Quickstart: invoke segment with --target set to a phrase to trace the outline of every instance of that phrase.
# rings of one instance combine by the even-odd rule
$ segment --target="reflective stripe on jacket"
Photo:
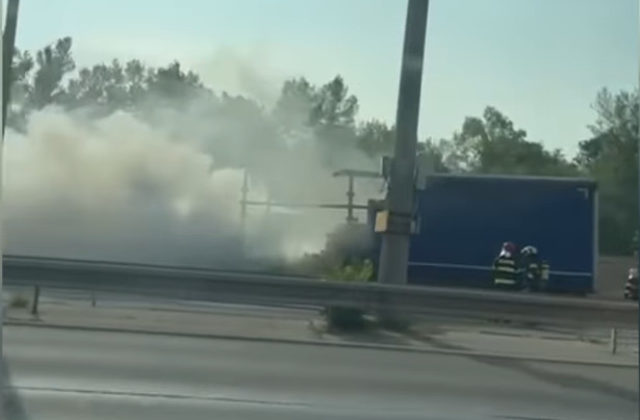
[[[533,261],[529,263],[527,267],[527,271],[529,274],[533,274],[535,277],[539,277],[541,274],[541,265],[537,262]]]
[[[494,284],[509,285],[515,285],[517,282],[517,267],[514,258],[502,256],[497,258],[494,262]]]

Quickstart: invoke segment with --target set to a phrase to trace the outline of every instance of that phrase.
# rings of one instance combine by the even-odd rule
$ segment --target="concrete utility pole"
[[[4,385],[5,372],[4,361],[2,357],[3,347],[3,332],[4,314],[5,308],[2,302],[2,285],[3,281],[2,270],[2,250],[1,246],[2,240],[2,230],[0,225],[0,384]],[[4,141],[4,130],[0,134],[0,206],[1,208],[1,199],[2,179],[1,174],[3,169],[2,164],[2,148]],[[0,42],[0,61],[0,69],[3,69],[3,62],[2,58],[4,50],[2,46],[4,39],[4,34],[0,34],[2,38],[2,42]],[[4,399],[6,394],[2,392],[0,394],[0,406],[4,411],[5,403]],[[4,2],[0,0],[0,22],[2,22],[4,7]],[[2,127],[4,128],[4,119],[2,115],[0,115]],[[0,93],[4,102],[4,88]],[[4,216],[3,215],[0,208],[0,216]],[[5,71],[0,70],[3,76]]]
[[[6,108],[9,98],[9,91],[11,79],[11,66],[15,40],[15,34],[17,25],[18,5],[18,0],[9,0],[5,27],[2,33],[2,42],[0,42],[0,56],[2,61],[0,65],[2,73],[2,89],[0,93],[2,96],[2,128],[0,142],[0,207],[2,203],[2,168],[4,137],[4,130],[6,118]],[[5,307],[2,304],[2,285],[3,281],[2,270],[2,255],[3,251],[1,246],[2,240],[2,227],[0,223],[0,356],[3,348],[2,331]],[[0,22],[2,22],[2,17],[4,10],[4,2],[0,0]],[[4,363],[0,362],[0,379],[4,378]],[[3,406],[2,396],[0,396],[0,406]],[[0,210],[0,216],[2,216],[1,208]]]
[[[409,0],[408,5],[398,100],[396,120],[396,141],[391,169],[386,203],[388,211],[387,227],[383,235],[378,274],[378,282],[383,283],[406,284],[407,268],[409,252],[409,245],[414,199],[414,181],[416,154],[417,134],[425,40],[429,0]]]
[[[2,45],[3,50],[2,53],[2,132],[4,135],[8,107],[10,99],[10,90],[12,81],[11,66],[15,48],[15,42],[17,23],[19,0],[8,0],[7,15],[3,34]]]
[[[638,243],[637,242],[638,250],[638,275],[640,275],[640,28],[639,26],[637,35],[638,49],[638,83],[637,90],[638,110],[638,180]],[[638,299],[638,332],[640,335],[640,299]],[[638,19],[640,19],[640,0],[638,0]],[[638,363],[640,363],[640,350],[638,353]],[[640,380],[640,369],[638,372],[638,380]],[[640,399],[640,389],[638,389],[638,396]]]

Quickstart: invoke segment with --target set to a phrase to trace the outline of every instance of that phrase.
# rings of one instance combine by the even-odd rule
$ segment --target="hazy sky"
[[[117,57],[123,60],[136,57],[157,65],[176,59],[199,72],[213,89],[250,94],[268,104],[276,97],[282,79],[303,75],[315,83],[323,83],[339,72],[360,100],[360,117],[394,120],[406,2],[398,0],[108,0],[22,0],[16,44],[21,48],[36,49],[64,35],[73,36],[75,60],[82,66]],[[426,62],[421,105],[420,137],[447,137],[460,126],[465,116],[480,115],[487,104],[497,107],[530,133],[530,139],[573,153],[578,141],[589,136],[586,127],[595,118],[590,106],[598,89],[605,86],[615,91],[638,86],[638,0],[431,0],[427,33]]]

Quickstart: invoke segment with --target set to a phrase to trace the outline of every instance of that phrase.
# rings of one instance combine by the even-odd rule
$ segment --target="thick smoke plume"
[[[225,256],[238,257],[234,248],[238,213],[235,209],[240,177],[237,170],[212,171],[212,158],[186,145],[173,142],[162,133],[125,114],[117,113],[89,124],[83,124],[59,110],[49,109],[33,115],[26,136],[9,133],[5,154],[5,184],[4,197],[7,253],[106,259],[199,263]]]
[[[239,265],[244,257],[291,257],[323,247],[326,233],[344,218],[344,212],[328,210],[295,211],[274,207],[269,214],[264,207],[250,207],[244,226],[240,219],[241,188],[245,168],[250,176],[249,199],[305,203],[345,203],[346,180],[333,178],[330,173],[337,167],[372,168],[376,166],[353,149],[335,150],[331,165],[327,165],[327,155],[309,133],[295,133],[293,141],[275,133],[243,102],[217,113],[194,102],[181,110],[153,108],[144,116],[118,112],[99,118],[86,118],[86,111],[70,112],[50,107],[31,114],[24,135],[8,130],[4,153],[4,199],[5,252],[15,254],[222,267]],[[358,202],[380,193],[380,182],[358,184]]]

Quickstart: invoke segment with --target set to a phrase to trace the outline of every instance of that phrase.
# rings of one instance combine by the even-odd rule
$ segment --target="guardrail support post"
[[[616,328],[612,328],[610,332],[610,349],[612,354],[616,354],[617,350],[617,330]]]
[[[38,307],[40,291],[40,286],[36,285],[34,287],[33,300],[32,298],[31,314],[33,315],[37,315],[38,313]]]

